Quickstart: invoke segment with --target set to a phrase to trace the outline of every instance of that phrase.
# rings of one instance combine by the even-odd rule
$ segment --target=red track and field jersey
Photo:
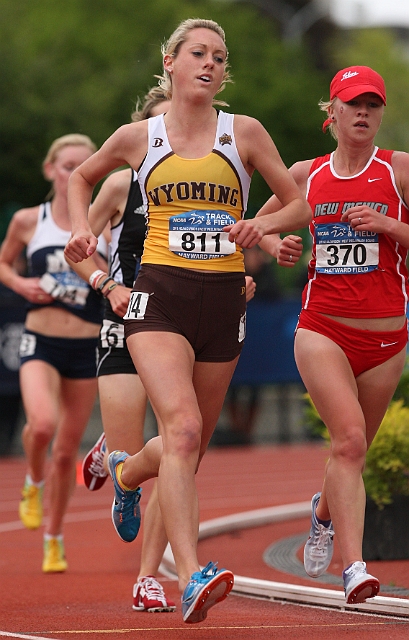
[[[308,268],[308,282],[303,293],[303,308],[336,316],[361,318],[398,316],[406,313],[408,294],[408,273],[406,265],[407,249],[386,235],[367,231],[356,231],[347,223],[341,222],[342,213],[354,206],[365,204],[382,214],[409,224],[409,211],[398,192],[391,164],[392,151],[376,149],[364,169],[358,174],[351,177],[338,176],[334,170],[332,154],[316,158],[312,164],[307,186],[307,198],[313,213],[313,220],[309,227],[313,242],[312,258]]]

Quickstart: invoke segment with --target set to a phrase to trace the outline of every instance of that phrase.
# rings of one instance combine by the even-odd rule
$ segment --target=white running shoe
[[[356,604],[364,602],[368,598],[376,596],[380,588],[379,580],[366,572],[366,562],[356,561],[343,571],[343,577],[346,600],[348,604]]]
[[[333,539],[334,533],[331,522],[328,528],[318,522],[316,515],[316,507],[322,493],[318,493],[313,496],[311,506],[312,510],[310,534],[304,548],[304,567],[307,574],[314,578],[321,576],[327,569],[331,561],[333,553]]]

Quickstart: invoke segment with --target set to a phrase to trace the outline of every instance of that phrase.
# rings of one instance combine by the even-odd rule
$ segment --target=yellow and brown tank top
[[[147,214],[147,236],[145,242],[142,263],[159,264],[195,269],[238,272],[244,271],[242,249],[228,240],[228,235],[222,231],[224,226],[236,222],[242,218],[246,210],[250,183],[250,177],[243,166],[236,147],[233,129],[234,115],[219,111],[215,142],[212,150],[205,158],[187,159],[177,156],[169,145],[163,114],[148,120],[148,149],[147,154],[138,172],[138,178]]]

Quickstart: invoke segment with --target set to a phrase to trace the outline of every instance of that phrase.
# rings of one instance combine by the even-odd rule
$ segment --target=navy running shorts
[[[25,329],[22,335],[20,346],[20,366],[32,360],[41,360],[46,362],[55,368],[59,372],[62,377],[73,379],[86,379],[96,377],[97,351],[98,338],[83,338],[75,339],[69,338],[51,337],[36,333]]]

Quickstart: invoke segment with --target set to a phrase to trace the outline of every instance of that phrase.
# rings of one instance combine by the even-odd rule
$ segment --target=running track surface
[[[25,471],[24,459],[4,458],[0,460],[0,637],[55,640],[80,639],[122,640],[139,638],[150,640],[196,639],[200,640],[317,638],[317,634],[336,639],[409,639],[409,620],[369,615],[246,598],[234,595],[210,610],[207,621],[196,625],[183,624],[179,605],[176,613],[151,614],[132,612],[132,587],[137,575],[141,544],[140,536],[133,544],[122,543],[114,530],[109,515],[113,495],[109,479],[100,491],[92,493],[79,484],[72,499],[65,524],[65,543],[69,568],[65,574],[45,575],[41,574],[43,530],[31,531],[25,530],[18,520],[18,504]],[[319,444],[210,449],[203,460],[197,479],[202,521],[222,516],[266,507],[307,501],[320,488],[327,451]],[[240,575],[267,580],[327,588],[339,588],[273,568],[263,562],[263,553],[274,542],[302,534],[308,535],[309,520],[303,518],[209,538],[199,542],[199,561],[203,565],[212,560]],[[395,585],[409,590],[409,560],[367,563],[369,571],[378,577],[383,585]],[[180,605],[176,582],[159,576],[169,596]],[[329,572],[339,576],[342,569],[337,545]],[[146,483],[141,503],[143,512],[151,486]],[[47,491],[44,510],[47,516]],[[302,546],[296,554],[302,558]]]

